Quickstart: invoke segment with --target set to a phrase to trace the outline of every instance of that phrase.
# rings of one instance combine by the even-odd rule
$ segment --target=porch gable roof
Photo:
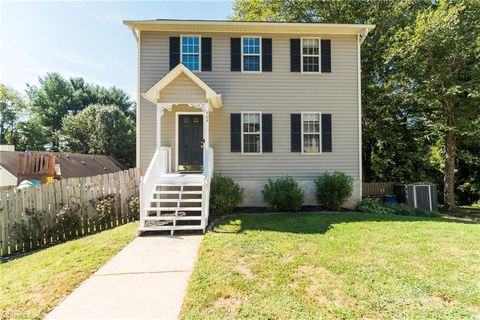
[[[186,75],[189,79],[193,81],[200,89],[204,90],[206,99],[209,103],[212,108],[220,108],[223,106],[222,99],[221,95],[217,93],[212,89],[202,80],[184,65],[180,63],[149,89],[149,90],[142,94],[143,97],[154,104],[161,103],[161,91],[166,88],[169,84],[182,74]],[[179,103],[183,103],[180,100]]]

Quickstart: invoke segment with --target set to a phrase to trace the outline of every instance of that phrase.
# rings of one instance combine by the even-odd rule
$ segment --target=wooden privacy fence
[[[392,182],[371,182],[369,183],[363,183],[362,186],[362,195],[366,197],[381,197],[387,195],[393,195],[394,193],[394,183]]]
[[[139,207],[132,204],[138,203],[138,188],[140,176],[139,168],[97,176],[64,179],[48,184],[44,184],[21,189],[13,189],[0,191],[0,222],[1,256],[28,251],[41,246],[92,233],[126,223],[133,220],[138,212],[134,212]]]

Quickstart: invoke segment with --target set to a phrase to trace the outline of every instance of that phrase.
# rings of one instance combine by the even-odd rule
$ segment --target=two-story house
[[[324,172],[342,171],[354,178],[354,193],[345,205],[352,206],[361,198],[361,128],[360,49],[363,41],[373,25],[207,21],[149,20],[124,22],[132,31],[137,42],[138,58],[137,164],[145,172],[141,184],[141,230],[204,229],[208,218],[209,181],[213,172],[233,178],[245,191],[243,206],[264,206],[261,190],[268,179],[289,175],[296,179],[306,193],[305,205],[315,205],[315,192],[314,179]]]

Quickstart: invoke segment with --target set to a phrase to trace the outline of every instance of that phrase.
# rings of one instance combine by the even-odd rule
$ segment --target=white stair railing
[[[209,213],[210,186],[214,170],[214,157],[213,148],[210,147],[206,153],[207,159],[206,158],[207,167],[204,171],[205,176],[205,180],[204,185],[202,197],[202,210],[204,230],[203,231],[205,232],[208,223]]]
[[[144,176],[141,178],[139,191],[140,193],[140,227],[144,227],[145,219],[150,199],[153,198],[153,193],[155,190],[155,184],[159,176],[168,172],[170,172],[170,163],[171,147],[161,147],[159,151],[157,149],[152,159]]]

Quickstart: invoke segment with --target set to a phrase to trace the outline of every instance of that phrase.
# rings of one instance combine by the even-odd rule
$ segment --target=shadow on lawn
[[[323,213],[318,212],[316,213],[277,213],[255,214],[237,214],[223,218],[216,225],[212,232],[221,233],[243,233],[247,231],[269,231],[304,234],[317,234],[327,232],[334,224],[363,222],[367,221],[378,222],[419,222],[426,221],[430,222],[472,224],[468,222],[427,217],[409,216],[368,214],[364,213],[354,212]],[[222,227],[227,225],[240,226],[238,230],[232,231]]]

